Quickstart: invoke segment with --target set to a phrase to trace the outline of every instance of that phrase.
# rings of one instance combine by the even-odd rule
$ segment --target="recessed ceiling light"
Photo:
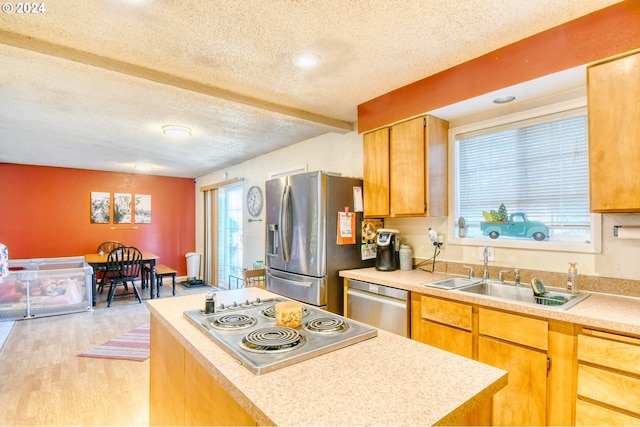
[[[163,133],[170,136],[181,137],[186,137],[191,135],[191,130],[189,127],[177,125],[162,125]]]
[[[320,57],[313,53],[304,53],[295,57],[293,60],[294,65],[300,68],[309,69],[315,67],[320,61]]]
[[[515,100],[515,96],[511,95],[503,95],[505,96],[500,96],[495,98],[493,101],[494,103],[498,104],[502,104],[510,102],[514,100]]]
[[[141,171],[149,171],[153,169],[153,166],[149,164],[145,164],[141,163],[139,164],[135,164],[135,168]]]

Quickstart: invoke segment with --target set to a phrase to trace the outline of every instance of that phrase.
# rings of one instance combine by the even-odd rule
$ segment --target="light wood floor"
[[[144,301],[141,305],[135,298],[115,300],[111,307],[107,308],[105,295],[100,295],[95,311],[17,321],[0,354],[0,426],[22,426],[27,425],[50,426],[149,426],[149,360],[140,362],[78,357],[78,354],[149,321],[149,314]],[[176,297],[190,293],[202,293],[212,288],[201,287],[185,290],[177,285]],[[172,298],[168,280],[163,287],[162,298]],[[148,290],[144,290],[142,296],[148,298]]]

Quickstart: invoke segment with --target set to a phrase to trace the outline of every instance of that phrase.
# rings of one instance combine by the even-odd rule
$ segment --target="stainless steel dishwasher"
[[[409,292],[404,290],[347,278],[348,287],[347,294],[347,317],[402,336],[409,337],[409,321],[408,298]]]

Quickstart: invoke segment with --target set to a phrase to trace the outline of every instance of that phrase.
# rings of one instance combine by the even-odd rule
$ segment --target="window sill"
[[[567,241],[555,241],[551,240],[537,241],[533,239],[514,239],[504,238],[492,239],[484,236],[463,238],[455,237],[449,239],[447,244],[466,246],[488,246],[502,248],[561,252],[588,253],[602,253],[602,225],[601,214],[591,214],[591,234],[592,238],[591,242]],[[450,220],[448,227],[450,236],[456,236],[457,234],[453,220]]]

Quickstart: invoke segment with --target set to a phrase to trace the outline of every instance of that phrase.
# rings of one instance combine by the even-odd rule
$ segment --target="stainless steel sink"
[[[561,289],[546,287],[547,292],[544,295],[536,297],[528,284],[523,284],[519,286],[512,284],[493,281],[485,283],[479,283],[457,289],[460,292],[470,293],[480,296],[524,304],[551,308],[563,310],[570,308],[588,297],[589,293],[581,292],[575,294],[564,292]]]
[[[453,277],[431,282],[425,282],[420,285],[424,286],[445,289],[456,289],[476,284],[481,282],[480,278]]]

